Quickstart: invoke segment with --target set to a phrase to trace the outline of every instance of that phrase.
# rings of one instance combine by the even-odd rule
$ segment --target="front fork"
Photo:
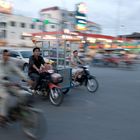
[[[58,85],[52,84],[54,83],[49,83],[48,87],[49,85],[49,90],[51,95],[54,99],[58,97],[59,95],[58,89],[60,89],[62,88]],[[56,89],[58,90],[53,90]]]
[[[54,88],[62,88],[60,86],[52,83],[49,83],[48,85],[50,90]]]
[[[89,79],[95,79],[95,76],[91,75],[87,75],[86,79],[85,80],[85,86],[87,86],[88,80]]]

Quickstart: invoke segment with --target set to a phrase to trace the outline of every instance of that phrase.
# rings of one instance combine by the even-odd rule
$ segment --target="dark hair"
[[[6,49],[4,49],[3,52],[3,54],[6,53],[10,52]]]
[[[74,50],[73,53],[78,52],[78,50]]]
[[[39,47],[35,47],[34,49],[33,47],[33,52],[35,52],[37,50],[41,51],[40,50],[40,48]]]

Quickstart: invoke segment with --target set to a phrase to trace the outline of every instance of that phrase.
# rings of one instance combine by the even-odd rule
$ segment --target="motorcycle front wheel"
[[[53,105],[58,106],[62,103],[64,96],[64,95],[61,89],[56,87],[52,87],[54,88],[50,89],[50,93],[49,96],[50,100]]]
[[[89,92],[93,93],[96,92],[99,86],[97,79],[94,77],[92,77],[87,80],[87,85],[86,86]]]
[[[28,138],[31,139],[38,140],[42,140],[45,136],[47,132],[47,125],[45,117],[43,113],[37,110],[31,109],[27,110],[29,111],[24,111],[22,119],[22,123],[23,131]]]

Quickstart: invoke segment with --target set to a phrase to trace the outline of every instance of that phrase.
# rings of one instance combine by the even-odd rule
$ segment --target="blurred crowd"
[[[104,50],[100,51],[96,52],[97,53],[93,56],[92,63],[95,64],[109,65],[112,64],[117,66],[121,64],[122,64],[130,65],[135,63],[137,62],[135,61],[140,59],[138,54],[132,52],[128,50],[118,50],[120,51],[116,50]]]

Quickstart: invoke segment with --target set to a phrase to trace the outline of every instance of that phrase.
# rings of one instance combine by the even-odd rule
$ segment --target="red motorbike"
[[[52,70],[47,71],[49,72],[44,72],[40,73],[40,80],[38,86],[37,84],[37,89],[35,93],[36,93],[46,98],[47,97],[49,97],[50,100],[53,105],[58,106],[62,103],[64,96],[61,90],[61,88],[59,84],[60,83],[63,81],[63,77],[59,74],[58,73],[54,73],[54,71]]]

